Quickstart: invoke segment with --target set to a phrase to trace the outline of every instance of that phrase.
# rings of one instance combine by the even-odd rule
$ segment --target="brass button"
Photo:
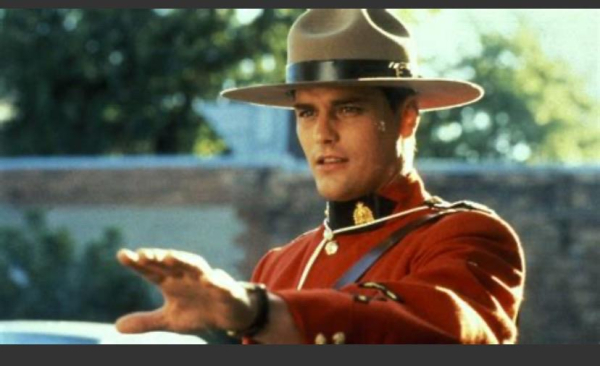
[[[338,246],[337,242],[333,241],[328,241],[326,245],[325,246],[325,251],[327,255],[334,255],[338,250]]]
[[[336,344],[345,344],[345,339],[346,341],[345,334],[342,332],[336,332],[332,337],[333,343]]]
[[[392,299],[392,300],[397,301],[398,301],[398,296],[396,294],[389,290],[386,290],[385,293],[385,295]]]
[[[359,295],[355,295],[355,300],[359,302],[367,303],[369,302],[369,298],[367,296],[360,294]]]
[[[383,291],[387,290],[388,289],[384,286],[378,283],[372,282],[366,282],[361,285],[361,287],[367,288],[371,288],[376,289]]]
[[[329,241],[334,238],[332,237],[334,236],[332,231],[328,229],[325,229],[323,236],[325,240]]]
[[[321,333],[319,333],[315,338],[315,344],[320,345],[322,345],[327,343],[326,337]]]

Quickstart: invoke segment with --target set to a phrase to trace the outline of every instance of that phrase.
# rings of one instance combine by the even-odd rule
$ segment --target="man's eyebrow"
[[[350,97],[333,101],[332,103],[334,106],[345,105],[343,104],[361,103],[366,101],[367,99],[364,97],[357,96],[355,97]]]
[[[310,104],[300,103],[295,103],[294,105],[293,103],[293,108],[296,109],[307,109],[314,108],[314,106]]]
[[[357,97],[350,97],[342,99],[332,101],[331,105],[336,106],[354,103],[361,103],[367,101],[367,98],[359,96],[355,96]],[[307,103],[295,103],[297,104],[293,104],[293,108],[296,109],[307,109],[314,108],[314,105]]]

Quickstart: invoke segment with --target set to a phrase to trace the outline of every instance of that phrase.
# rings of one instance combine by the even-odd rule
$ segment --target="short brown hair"
[[[393,112],[396,112],[397,110],[408,97],[416,94],[414,90],[407,88],[380,87],[380,89],[383,93],[387,100]]]

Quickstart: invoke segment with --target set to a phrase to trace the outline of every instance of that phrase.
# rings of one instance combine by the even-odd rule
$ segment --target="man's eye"
[[[296,112],[296,116],[299,118],[305,119],[314,116],[314,111],[312,110],[297,110]]]
[[[347,105],[345,106],[341,106],[340,111],[341,114],[346,115],[352,116],[360,114],[362,112],[362,108],[361,108],[358,106],[351,105]]]

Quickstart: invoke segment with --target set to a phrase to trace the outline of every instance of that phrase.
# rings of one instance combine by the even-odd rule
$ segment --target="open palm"
[[[162,307],[153,311],[132,313],[118,319],[116,328],[123,333],[137,333],[158,330],[163,330],[181,333],[196,333],[211,329],[242,329],[252,321],[255,310],[251,307],[251,301],[245,288],[228,274],[220,269],[214,269],[200,256],[185,252],[160,249],[140,249],[135,252],[125,249],[118,251],[117,257],[121,264],[133,270],[147,280],[159,287],[164,298],[164,303]]]

